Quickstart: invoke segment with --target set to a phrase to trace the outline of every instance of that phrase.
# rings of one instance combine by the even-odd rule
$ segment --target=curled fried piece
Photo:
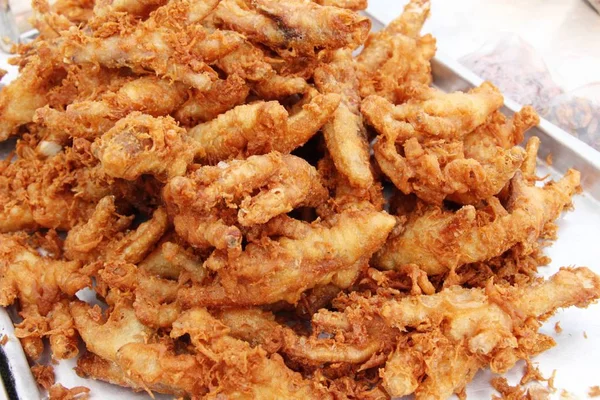
[[[94,101],[89,100],[85,101],[75,102],[69,105],[64,112],[47,107],[37,109],[34,121],[46,128],[45,141],[52,141],[62,145],[66,143],[69,138],[80,137],[93,140],[113,127],[117,121],[134,111],[138,111],[155,116],[169,114],[178,108],[187,98],[187,87],[180,83],[171,83],[166,80],[155,77],[143,77],[126,83],[118,91],[105,93],[100,100]]]
[[[206,272],[199,257],[189,250],[178,244],[170,241],[166,241],[161,244],[139,264],[139,268],[150,274],[163,278],[172,279],[182,278],[186,276],[194,282],[200,283],[205,279]]]
[[[281,349],[283,343],[282,326],[276,322],[273,314],[262,310],[258,308],[247,308],[245,309],[225,309],[217,313],[216,316],[221,322],[229,328],[229,335],[237,339],[243,340],[247,342],[253,347],[261,346],[268,354],[275,353]]]
[[[380,32],[372,33],[366,41],[364,49],[357,58],[357,62],[360,74],[360,90],[362,98],[375,94],[395,103],[400,103],[411,97],[407,92],[408,88],[416,84],[428,86],[432,81],[430,61],[436,53],[436,40],[430,35],[419,36],[422,27],[429,15],[430,7],[430,0],[410,0],[403,13]]]
[[[266,55],[262,49],[246,40],[235,50],[216,61],[216,65],[230,76],[238,76],[247,81],[252,88],[253,92],[263,99],[268,100],[282,99],[297,94],[305,93],[308,90],[309,86],[304,77],[289,75],[282,75],[277,72],[271,64],[274,60]]]
[[[18,78],[0,90],[0,131],[0,142],[7,140],[11,136],[17,134],[19,126],[32,122],[36,109],[48,104],[48,92],[65,77],[65,71],[61,64],[55,60],[56,58],[49,46],[41,46],[35,56],[21,71]]]
[[[182,313],[174,324],[170,336],[175,339],[188,334],[192,345],[190,351],[175,353],[172,342],[165,338],[159,343],[145,343],[135,340],[119,348],[115,363],[88,353],[78,361],[77,372],[81,375],[105,380],[138,390],[143,389],[180,396],[201,396],[207,399],[216,399],[226,396],[233,399],[252,398],[280,399],[331,399],[324,387],[313,381],[305,379],[299,374],[289,370],[279,355],[275,354],[270,356],[260,347],[254,348],[245,341],[236,339],[229,335],[229,329],[205,310],[197,308]]]
[[[74,24],[85,24],[92,17],[94,4],[94,0],[58,0],[52,5],[52,10],[56,13],[65,17]]]
[[[454,393],[460,393],[478,370],[489,365],[493,372],[502,373],[513,367],[517,360],[534,355],[555,345],[553,339],[538,333],[539,320],[544,320],[559,308],[571,306],[585,307],[600,296],[600,278],[587,268],[562,269],[548,280],[524,287],[503,289],[490,285],[486,290],[452,287],[432,296],[420,296],[388,301],[380,308],[380,314],[385,321],[398,329],[417,328],[415,333],[409,334],[393,354],[382,371],[383,384],[391,397],[401,397],[414,392],[416,399],[437,398],[448,398]]]
[[[125,293],[132,293],[135,299],[133,305],[136,317],[141,323],[154,329],[163,328],[170,328],[172,324],[177,318],[181,310],[175,302],[177,295],[177,282],[164,279],[148,274],[145,269],[139,268],[134,265],[118,261],[105,263],[98,273],[98,279],[110,289],[116,289]]]
[[[318,216],[325,217],[332,213],[334,214],[348,205],[368,201],[378,210],[383,210],[385,202],[382,184],[376,181],[372,186],[365,189],[352,185],[345,176],[338,171],[335,166],[332,159],[327,155],[319,161],[317,167],[325,186],[329,189],[334,201],[322,204],[317,210]]]
[[[43,350],[42,337],[49,335],[54,358],[72,358],[78,354],[76,334],[72,327],[72,321],[61,300],[72,298],[79,289],[91,286],[91,279],[81,271],[81,263],[76,261],[62,261],[47,257],[40,256],[36,250],[30,247],[25,236],[0,235],[0,305],[6,307],[18,300],[22,322],[16,325],[15,335],[22,339],[25,352],[31,359],[38,360]]]
[[[348,9],[353,10],[365,10],[368,4],[367,0],[313,0],[317,3],[324,6],[330,6]]]
[[[288,153],[307,142],[331,117],[338,106],[340,99],[335,93],[326,95],[316,95],[295,114],[289,115],[286,109],[277,101],[261,102],[238,106],[210,121],[197,126],[189,131],[189,135],[197,141],[200,147],[199,158],[208,162],[212,163],[237,157],[268,153],[272,151],[278,151],[282,153]]]
[[[486,123],[464,138],[465,157],[478,161],[481,165],[485,174],[485,180],[479,185],[472,187],[465,193],[452,193],[447,198],[459,204],[473,204],[497,194],[504,188],[520,167],[526,158],[526,151],[516,145],[522,141],[527,130],[539,123],[539,117],[532,107],[527,106],[518,112],[509,120],[499,111],[491,115]]]
[[[395,219],[385,213],[376,211],[369,207],[365,206],[347,210],[325,222],[317,222],[310,224],[299,221],[282,218],[277,229],[277,235],[291,235],[291,237],[282,236],[277,239],[265,238],[259,242],[248,244],[240,256],[229,260],[222,252],[215,252],[206,262],[206,267],[217,271],[218,276],[212,284],[205,286],[194,285],[180,288],[179,299],[185,306],[198,305],[214,306],[267,304],[282,300],[295,304],[305,290],[332,282],[338,284],[338,274],[343,271],[353,270],[355,279],[362,265],[367,263],[372,253],[379,248],[395,224]],[[238,285],[244,281],[245,292],[239,292]],[[340,286],[353,283],[340,282]]]
[[[100,200],[89,220],[77,226],[70,230],[65,241],[65,256],[69,259],[90,262],[101,260],[121,260],[127,262],[136,263],[144,259],[151,249],[160,239],[168,228],[167,212],[162,208],[158,208],[154,213],[151,219],[139,225],[135,230],[127,231],[134,217],[127,217],[117,214],[114,196],[107,196]]]
[[[331,157],[338,171],[344,175],[352,185],[365,189],[369,188],[373,184],[374,180],[370,167],[369,147],[363,122],[359,109],[361,100],[358,91],[358,78],[350,50],[338,50],[333,56],[333,60],[315,71],[315,82],[320,91],[326,93],[340,93],[342,100],[331,120],[323,128],[324,138]]]
[[[118,352],[124,345],[148,342],[152,335],[152,330],[137,320],[132,306],[124,300],[116,303],[105,319],[99,306],[92,307],[82,301],[75,301],[70,304],[70,310],[75,322],[76,327],[88,350],[108,361],[116,361]]]
[[[205,309],[195,308],[183,313],[173,326],[171,337],[179,337],[185,334],[189,334],[192,344],[198,353],[211,358],[216,364],[215,372],[219,374],[219,369],[227,365],[227,373],[222,374],[218,387],[212,388],[206,399],[215,399],[225,396],[229,398],[256,398],[261,397],[271,399],[331,399],[331,397],[321,385],[313,381],[305,379],[299,374],[288,369],[279,355],[275,353],[269,357],[260,347],[254,348],[244,341],[235,339],[229,335],[229,329],[222,323],[210,315]]]
[[[215,62],[217,66],[229,75],[237,75],[249,82],[260,82],[273,77],[276,73],[262,49],[246,40],[238,47],[235,50]]]
[[[511,183],[512,192],[506,211],[497,200],[493,200],[491,220],[484,216],[488,211],[478,211],[474,206],[465,206],[455,212],[445,210],[435,206],[418,207],[413,213],[408,215],[408,220],[375,256],[373,261],[376,266],[386,269],[395,269],[408,264],[416,264],[430,275],[442,274],[464,264],[486,260],[499,255],[518,244],[524,247],[525,254],[530,251],[543,232],[547,224],[553,222],[564,208],[570,204],[572,195],[577,191],[580,181],[580,173],[571,169],[559,182],[550,182],[542,188],[530,186],[518,171]]]
[[[480,161],[466,156],[463,143],[459,141],[487,120],[488,116],[497,110],[502,104],[503,98],[493,85],[485,83],[467,93],[445,94],[434,89],[425,88],[419,89],[423,95],[400,106],[394,106],[383,98],[372,96],[363,101],[362,110],[364,115],[380,134],[374,147],[375,158],[382,170],[392,181],[396,187],[406,194],[414,193],[422,199],[433,204],[439,204],[449,195],[457,194],[456,197],[482,186],[481,193],[463,196],[465,200],[470,199],[479,200],[478,196],[490,195],[498,192],[519,167],[523,159],[523,150],[516,148],[498,152],[492,156],[484,157],[483,151],[479,151],[473,146],[468,149],[475,155],[483,154]],[[399,152],[396,146],[402,146],[404,151]]]
[[[437,89],[423,86],[416,86],[412,88],[412,98],[404,104],[396,106],[379,96],[370,96],[363,101],[361,110],[370,125],[374,127],[380,135],[392,143],[402,144],[410,138],[415,138],[421,142],[426,139],[439,139],[454,140],[461,139],[486,121],[489,116],[503,105],[503,97],[497,88],[489,82],[485,82],[480,86],[465,93],[461,92],[445,93]]]
[[[91,352],[87,352],[77,359],[77,364],[74,369],[79,377],[97,379],[117,385],[134,389],[136,392],[148,389],[140,383],[133,380],[115,363],[104,359]]]
[[[50,331],[48,332],[49,336],[50,347],[53,355],[56,359],[70,359],[76,357],[79,353],[78,344],[78,334],[75,328],[74,321],[69,310],[69,303],[67,299],[64,299],[59,302],[55,303],[52,309],[47,315]]]
[[[217,0],[205,0],[199,1],[185,0],[169,3],[153,12],[151,17],[133,27],[126,27],[116,34],[108,37],[99,37],[89,36],[80,30],[72,29],[63,35],[59,48],[62,55],[73,63],[97,63],[111,68],[128,67],[144,73],[144,69],[149,69],[164,77],[183,82],[200,90],[209,90],[212,82],[218,76],[207,64],[234,50],[240,44],[241,38],[232,31],[215,31],[210,33],[198,25],[212,10],[218,4]],[[181,35],[182,30],[189,34]]]
[[[117,122],[115,126],[92,145],[92,151],[102,164],[102,166],[108,175],[129,180],[134,180],[145,174],[150,174],[162,181],[185,174],[188,165],[192,163],[196,151],[195,144],[188,136],[186,131],[182,128],[170,117],[157,117],[135,112]]]
[[[54,39],[60,36],[60,32],[67,30],[73,25],[83,22],[81,21],[76,23],[70,18],[77,19],[82,18],[86,14],[91,14],[91,8],[79,8],[77,3],[86,3],[90,0],[60,0],[54,3],[52,8],[47,0],[32,0],[31,4],[33,14],[31,20],[32,26],[38,30],[40,35],[33,43],[37,45],[43,40],[49,40]],[[68,4],[72,2],[76,4]],[[69,10],[70,6],[73,9]],[[79,5],[84,6],[84,4]]]
[[[371,25],[370,20],[356,13],[336,7],[322,6],[307,1],[293,0],[284,3],[272,0],[259,0],[255,1],[237,0],[222,0],[215,11],[215,18],[220,25],[242,33],[252,41],[263,44],[274,50],[284,54],[290,51],[293,58],[296,52],[300,55],[313,56],[315,49],[335,49],[345,47],[356,48],[362,44],[366,38]]]
[[[113,12],[124,12],[131,15],[146,16],[153,10],[167,3],[169,0],[96,0],[96,4],[93,11],[96,17],[104,17]],[[211,2],[206,2],[208,7]]]
[[[65,387],[59,383],[52,385],[48,390],[49,400],[75,400],[79,399],[83,400],[87,399],[89,395],[90,389],[84,386],[78,386],[70,388]]]
[[[218,80],[214,82],[209,91],[202,92],[195,90],[181,107],[176,110],[174,117],[185,126],[194,126],[202,122],[210,121],[225,112],[240,104],[244,103],[249,93],[249,88],[241,77],[236,74],[231,74],[224,80]]]
[[[234,161],[214,167],[208,166],[199,169],[188,177],[178,177],[171,180],[164,189],[163,196],[173,218],[176,231],[191,244],[199,248],[213,246],[219,249],[239,249],[241,244],[241,233],[233,224],[223,220],[219,214],[208,214],[209,210],[219,209],[228,210],[239,209],[236,218],[240,225],[245,226],[263,223],[278,215],[287,213],[300,206],[315,207],[327,197],[327,192],[321,184],[316,170],[302,159],[295,156],[271,153],[262,156],[253,156],[243,161]],[[259,194],[252,194],[258,189]]]
[[[88,219],[97,201],[110,193],[111,185],[102,171],[83,160],[70,148],[44,161],[34,158],[19,158],[13,162],[7,160],[0,163],[0,232],[12,232],[20,230],[29,230],[41,227],[66,230]]]

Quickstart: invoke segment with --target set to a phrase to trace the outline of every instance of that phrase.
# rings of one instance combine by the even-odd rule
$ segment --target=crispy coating
[[[333,60],[315,71],[315,82],[320,91],[327,93],[340,93],[342,100],[334,114],[332,120],[323,127],[323,132],[328,151],[338,171],[345,175],[349,182],[353,185],[366,190],[373,184],[374,180],[370,167],[369,147],[363,122],[359,109],[361,100],[358,91],[359,83],[353,58],[350,50],[338,50],[333,56]]]
[[[482,184],[472,187],[465,193],[452,193],[447,198],[459,204],[473,204],[497,194],[505,187],[519,168],[523,167],[527,152],[516,145],[522,142],[526,131],[539,123],[539,117],[532,107],[527,106],[518,112],[509,120],[500,112],[496,112],[489,117],[487,122],[480,126],[472,133],[466,136],[464,140],[465,157],[478,161],[482,166],[486,178]],[[535,151],[537,157],[537,149]]]
[[[214,399],[224,396],[232,399],[255,398],[276,399],[280,398],[293,399],[330,399],[331,397],[319,383],[305,379],[298,373],[287,368],[280,356],[276,354],[269,357],[261,348],[253,348],[247,343],[241,340],[235,339],[228,335],[230,329],[210,315],[205,309],[195,308],[183,313],[173,327],[170,337],[179,337],[184,334],[188,334],[194,347],[200,353],[212,358],[216,364],[216,373],[218,377],[218,387],[214,388],[205,398]],[[228,366],[227,373],[221,375],[219,370],[224,365]]]
[[[316,95],[295,114],[289,115],[285,108],[277,101],[261,102],[238,106],[210,121],[192,128],[188,134],[200,144],[199,158],[213,164],[217,162],[239,157],[268,153],[272,151],[278,151],[282,153],[288,153],[307,142],[332,116],[338,106],[340,99],[335,93],[325,95]]]
[[[214,0],[198,1],[184,0],[186,1],[171,2],[155,11],[149,18],[133,27],[123,26],[116,34],[109,37],[99,37],[89,36],[80,30],[72,29],[63,35],[59,47],[62,56],[77,64],[86,63],[97,63],[111,68],[128,67],[141,72],[145,69],[150,69],[162,76],[185,83],[200,90],[209,90],[212,82],[218,75],[204,62],[211,62],[232,51],[240,44],[240,36],[232,32],[218,31],[210,33],[198,25],[212,10],[219,3]],[[182,43],[175,38],[182,30],[190,34],[179,38],[195,36],[196,42]]]
[[[109,130],[121,119],[126,117],[132,112],[137,111],[154,116],[160,116],[171,113],[183,104],[187,96],[187,87],[180,83],[171,83],[166,80],[155,77],[143,77],[124,84],[118,91],[105,93],[99,100],[74,102],[67,107],[65,111],[61,111],[47,107],[38,109],[33,120],[46,128],[46,140],[64,144],[69,138],[80,137],[93,140]],[[156,93],[162,94],[159,98]]]
[[[366,201],[370,203],[378,210],[383,210],[386,202],[381,183],[376,182],[366,190],[352,185],[345,176],[338,171],[335,166],[332,159],[326,154],[318,163],[317,167],[324,184],[329,190],[333,200],[318,207],[317,212],[320,217],[325,217],[330,214],[338,212],[348,206]]]
[[[246,1],[242,0],[225,0],[220,2],[215,12],[216,21],[223,26],[242,33],[252,41],[263,44],[283,54],[287,53],[310,56],[314,54],[315,49],[335,49],[345,47],[356,48],[362,44],[366,38],[371,25],[369,19],[347,10],[328,6],[323,6],[300,0],[293,0],[282,3],[277,1],[269,0]]]
[[[465,264],[487,260],[500,255],[515,245],[519,244],[530,251],[544,230],[545,225],[555,220],[563,209],[570,204],[572,195],[578,190],[581,175],[576,171],[570,169],[565,176],[557,182],[549,182],[542,188],[530,186],[519,171],[510,183],[512,192],[506,211],[497,200],[491,200],[492,211],[485,209],[479,212],[474,206],[465,206],[455,212],[445,210],[436,206],[427,206],[419,207],[407,217],[407,221],[376,255],[373,261],[374,265],[386,269],[393,269],[409,264],[416,264],[430,275],[441,274]]]
[[[137,320],[132,306],[123,300],[116,304],[105,318],[98,306],[92,307],[82,301],[75,301],[70,304],[70,310],[75,322],[78,331],[88,350],[108,361],[116,361],[118,352],[124,345],[147,342],[152,337],[152,330]]]
[[[411,0],[405,7],[402,14],[381,31],[370,35],[357,59],[360,76],[360,91],[362,98],[371,95],[379,95],[394,103],[400,103],[411,97],[406,91],[411,86],[418,84],[430,86],[432,80],[430,60],[435,55],[436,47],[436,40],[430,35],[419,36],[422,26],[429,15],[430,7],[430,0]]]
[[[52,309],[48,314],[49,326],[50,331],[49,336],[50,346],[53,356],[58,359],[70,359],[75,357],[79,354],[78,343],[78,335],[75,329],[74,322],[69,310],[68,301],[65,299],[60,302],[55,303]]]
[[[248,308],[244,309],[224,309],[214,316],[229,328],[229,335],[237,339],[243,340],[247,342],[253,347],[261,346],[268,354],[275,353],[281,349],[283,343],[282,328],[280,324],[276,322],[273,314],[258,308]]]
[[[0,142],[4,141],[13,135],[17,134],[19,126],[32,122],[36,109],[48,104],[48,92],[65,76],[65,71],[58,62],[52,61],[56,58],[49,46],[42,46],[30,62],[22,69],[18,78],[0,90],[0,131]]]
[[[169,279],[176,279],[180,277],[185,277],[195,282],[201,283],[206,276],[206,272],[203,266],[201,258],[196,255],[189,249],[184,248],[182,245],[169,241],[164,241],[140,263],[138,264],[139,268],[151,275]]]
[[[79,377],[97,379],[117,385],[134,389],[136,391],[141,391],[147,389],[140,383],[136,382],[132,379],[128,377],[126,373],[115,363],[104,359],[91,352],[87,352],[78,358],[76,367],[74,369]]]
[[[73,228],[69,232],[65,241],[65,256],[69,259],[90,262],[101,260],[119,260],[134,263],[140,262],[152,249],[169,227],[166,211],[162,208],[158,208],[154,213],[151,219],[141,224],[134,230],[126,231],[134,218],[120,215],[116,212],[115,200],[114,196],[107,196],[99,201],[93,213],[88,221]]]
[[[39,31],[40,35],[33,43],[37,44],[43,40],[54,39],[60,36],[60,32],[67,30],[76,23],[69,18],[78,19],[84,15],[92,11],[78,6],[78,4],[68,4],[72,2],[79,3],[79,0],[60,0],[51,6],[47,0],[32,0],[31,4],[33,14],[30,21],[33,27]],[[69,10],[68,7],[70,6],[76,6]],[[82,2],[81,6],[86,6]],[[84,3],[89,0],[83,0]]]
[[[33,375],[38,385],[42,387],[47,390],[54,385],[55,381],[55,377],[53,367],[44,365],[37,364],[30,368]]]
[[[183,128],[179,127],[175,120],[168,116],[155,118],[150,115],[134,112],[118,121],[113,128],[104,133],[92,146],[92,152],[100,161],[107,174],[114,177],[134,181],[144,174],[150,174],[161,181],[165,181],[172,177],[184,175],[188,166],[193,160],[196,151],[194,143]]]
[[[53,11],[58,14],[66,17],[70,21],[75,24],[84,24],[92,17],[94,4],[94,0],[57,0],[52,7]]]
[[[106,262],[98,272],[98,278],[106,288],[106,294],[110,295],[109,291],[113,289],[121,293],[134,294],[133,308],[137,319],[146,326],[156,329],[161,328],[170,328],[172,324],[177,318],[181,311],[180,306],[175,303],[177,295],[177,282],[164,279],[151,275],[146,270],[121,261]]]
[[[252,156],[243,161],[234,161],[214,167],[209,166],[203,167],[186,177],[178,177],[169,181],[164,190],[163,196],[174,220],[175,230],[192,245],[200,248],[213,246],[219,249],[241,249],[241,233],[232,223],[228,223],[227,209],[232,210],[238,209],[236,220],[240,225],[245,226],[264,223],[275,216],[287,213],[298,207],[315,207],[327,197],[327,192],[321,184],[316,170],[302,159],[291,155],[284,155],[275,152],[260,156]],[[208,210],[223,209],[221,215],[207,214]]]
[[[463,201],[476,200],[484,196],[497,193],[520,166],[524,155],[522,150],[514,148],[486,157],[470,158],[466,155],[480,155],[475,146],[469,146],[466,154],[463,142],[459,141],[479,126],[485,123],[487,118],[502,105],[502,96],[492,84],[485,83],[467,93],[444,94],[434,89],[418,89],[420,97],[412,99],[400,106],[394,106],[381,97],[371,96],[363,101],[361,109],[367,120],[380,134],[373,148],[376,160],[381,169],[392,181],[396,187],[406,194],[414,193],[422,199],[433,204],[439,204],[449,195],[457,194],[456,199],[462,195],[481,187],[480,192],[463,196]],[[454,113],[445,114],[455,106]],[[398,151],[397,146],[401,146],[403,151]]]
[[[15,46],[21,77],[0,91],[0,141],[16,135],[1,148],[15,148],[0,164],[0,306],[11,307],[23,318],[15,323],[15,333],[32,365],[50,352],[52,360],[78,357],[76,371],[80,376],[105,381],[151,395],[161,393],[183,399],[274,399],[379,400],[412,396],[419,400],[465,396],[465,387],[482,367],[500,375],[523,359],[529,368],[523,382],[539,378],[529,359],[556,344],[538,329],[558,307],[586,306],[600,297],[600,277],[585,268],[563,268],[546,282],[536,276],[539,267],[551,263],[542,250],[557,234],[556,219],[579,189],[579,172],[571,170],[559,181],[542,185],[535,172],[540,140],[531,136],[522,149],[525,132],[540,121],[529,105],[510,117],[502,114],[503,95],[489,82],[467,92],[445,93],[431,86],[435,38],[420,33],[429,14],[430,0],[409,0],[402,15],[382,30],[367,37],[371,22],[357,11],[366,8],[366,0],[55,0],[33,0],[32,24],[41,33],[33,41]],[[87,388],[55,385],[51,368],[32,368],[51,398],[70,400],[87,397]],[[515,398],[525,391],[503,391]]]
[[[229,110],[243,103],[248,96],[250,88],[246,84],[244,80],[238,74],[231,74],[224,80],[218,80],[213,83],[210,90],[205,92],[194,90],[187,101],[176,110],[174,117],[184,125],[190,127],[195,126],[202,122],[210,121]]]
[[[43,349],[41,338],[49,335],[54,358],[72,358],[78,354],[76,335],[72,328],[72,322],[68,313],[64,312],[64,304],[59,301],[74,296],[78,290],[91,286],[91,279],[81,271],[81,263],[76,261],[63,261],[40,256],[37,251],[28,245],[23,235],[1,235],[0,240],[0,274],[0,305],[6,307],[18,300],[22,322],[16,326],[15,335],[25,340],[24,349],[29,357],[34,360],[39,358]]]
[[[448,398],[454,393],[460,393],[479,368],[489,365],[494,372],[501,373],[512,367],[518,359],[526,358],[554,345],[553,339],[536,333],[540,323],[532,323],[531,319],[544,320],[559,308],[570,306],[585,307],[600,295],[600,279],[587,268],[572,269],[562,269],[548,280],[522,288],[500,289],[491,285],[485,290],[453,287],[433,296],[420,296],[388,301],[381,308],[380,315],[391,325],[398,328],[417,327],[419,331],[409,335],[408,347],[398,347],[382,371],[384,386],[391,396],[403,396],[414,392],[417,399],[434,398]]]
[[[0,166],[0,232],[14,232],[20,230],[30,230],[40,227],[66,230],[87,219],[93,210],[95,202],[110,193],[111,185],[102,171],[86,162],[72,148],[62,152],[44,162],[36,158],[21,157],[11,163],[10,160],[3,161]],[[27,147],[26,152],[33,151]]]
[[[90,389],[83,386],[79,386],[71,388],[67,388],[62,385],[58,383],[49,388],[48,392],[49,400],[84,400],[89,398]]]
[[[298,94],[303,94],[309,91],[310,86],[303,77],[285,76],[275,74],[269,78],[255,83],[252,87],[253,92],[265,100],[274,100],[283,99]]]
[[[104,17],[113,12],[124,12],[133,15],[142,16],[146,16],[152,11],[168,2],[168,0],[96,0],[96,4],[93,10],[95,15],[99,17]]]
[[[521,170],[525,178],[529,179],[531,181],[535,181],[536,177],[535,173],[537,165],[537,158],[538,152],[541,142],[538,137],[532,136],[528,141],[525,148],[526,152],[525,159],[521,167]]]
[[[503,97],[497,88],[489,82],[484,82],[482,85],[465,93],[461,92],[445,93],[437,89],[420,86],[413,87],[412,98],[405,103],[397,106],[378,96],[371,96],[363,100],[361,109],[368,123],[374,127],[378,133],[394,143],[402,144],[410,138],[417,138],[420,142],[426,139],[441,139],[452,140],[461,139],[479,126],[483,124],[490,115],[501,107],[503,103]]]
[[[315,0],[315,2],[321,5],[326,6],[330,6],[348,9],[355,10],[366,10],[368,1],[364,0]]]
[[[336,216],[329,221],[310,224],[292,220],[286,224],[292,224],[294,236],[275,239],[266,238],[260,242],[248,244],[239,257],[228,259],[222,252],[215,252],[206,263],[207,268],[217,271],[218,278],[210,285],[206,286],[193,285],[188,288],[180,288],[179,300],[185,305],[202,305],[211,306],[267,304],[282,300],[291,303],[296,303],[305,290],[332,282],[337,283],[338,274],[368,260],[373,252],[380,247],[395,224],[394,218],[382,212],[375,211],[367,207],[353,209],[349,209]],[[246,291],[240,292],[237,288],[243,280]]]
[[[265,351],[259,348],[253,348],[247,343],[229,336],[229,329],[203,309],[193,309],[183,313],[174,324],[171,337],[178,338],[184,335],[189,335],[195,354],[185,353],[176,354],[168,344],[132,342],[118,349],[117,361],[112,363],[108,360],[90,354],[82,357],[78,363],[77,371],[81,375],[100,378],[125,386],[133,387],[138,390],[142,388],[178,395],[199,396],[209,399],[224,397],[235,399],[252,398],[327,399],[331,398],[322,386],[312,381],[303,379],[301,375],[288,369],[279,355],[268,356]]]
[[[249,82],[260,82],[272,77],[275,72],[263,50],[259,47],[246,40],[230,53],[224,56],[215,62],[217,66],[229,75],[237,75]]]

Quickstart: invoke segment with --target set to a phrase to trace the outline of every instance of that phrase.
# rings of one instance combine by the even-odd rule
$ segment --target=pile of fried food
[[[37,365],[48,342],[52,360],[77,358],[76,374],[143,391],[206,399],[384,399],[414,394],[416,399],[436,399],[465,394],[465,388],[480,368],[500,374],[554,345],[553,338],[538,332],[542,322],[561,307],[585,307],[600,296],[600,277],[585,267],[564,268],[547,280],[536,277],[537,267],[549,263],[541,248],[557,236],[555,221],[579,189],[580,174],[572,169],[558,181],[541,184],[535,174],[539,139],[532,137],[523,149],[524,132],[540,121],[530,106],[509,118],[502,113],[503,95],[489,82],[467,92],[444,93],[432,86],[431,61],[436,49],[435,38],[419,33],[429,13],[428,0],[411,0],[402,15],[380,32],[370,33],[371,22],[357,11],[366,8],[365,0],[61,0],[52,8],[43,0],[34,0],[35,24],[41,35],[34,42],[17,47],[20,77],[0,91],[0,140],[18,137],[13,155],[0,163],[0,305],[19,309],[15,330],[40,382],[52,384],[51,369]],[[49,393],[65,398],[86,392],[53,386]]]

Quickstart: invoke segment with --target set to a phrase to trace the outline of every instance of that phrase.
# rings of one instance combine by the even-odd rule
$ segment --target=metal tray
[[[597,246],[597,240],[600,236],[600,153],[546,120],[542,120],[539,126],[531,130],[528,134],[538,136],[541,140],[538,174],[559,177],[569,168],[575,168],[581,171],[584,192],[574,198],[574,210],[563,214],[558,222],[559,228],[559,239],[545,252],[554,261],[547,267],[541,268],[540,275],[547,276],[557,271],[559,267],[571,265],[588,266],[600,274],[600,251]],[[599,385],[600,367],[600,303],[585,310],[571,308],[560,312],[544,325],[540,331],[555,337],[558,346],[534,358],[544,376],[549,377],[556,370],[555,385],[558,391],[552,396],[558,398],[586,398],[590,386]],[[9,341],[4,347],[0,346],[0,372],[4,382],[4,392],[0,387],[0,400],[4,398],[30,400],[42,398],[30,371],[21,346],[14,334],[10,313],[0,308],[0,334],[8,335]],[[91,388],[91,399],[147,399],[148,395],[101,382],[79,378],[72,369],[75,363],[72,359],[55,365],[56,381],[67,387],[82,385]],[[442,54],[438,54],[432,62],[434,85],[446,91],[465,90],[480,84],[482,80],[457,62]],[[493,375],[488,369],[478,373],[474,380],[467,388],[467,396],[472,399],[489,398],[494,392],[489,383]],[[515,384],[522,375],[522,362],[505,375],[511,384]],[[509,115],[521,108],[514,102],[506,98],[504,112]],[[548,154],[552,154],[554,162],[552,166],[547,166],[543,160]],[[553,327],[559,320],[563,333],[557,334]],[[0,158],[4,154],[10,145],[0,145]],[[375,29],[384,25],[370,15],[373,20]],[[80,298],[91,299],[89,292],[77,294]],[[157,395],[158,399],[171,397]]]

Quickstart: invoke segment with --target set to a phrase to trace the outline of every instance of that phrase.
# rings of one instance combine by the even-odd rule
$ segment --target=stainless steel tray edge
[[[4,379],[0,381],[0,385],[4,386],[5,395],[12,400],[16,400],[9,394],[16,393],[19,400],[29,400],[41,398],[36,381],[30,371],[29,365],[19,339],[14,334],[14,329],[12,320],[8,312],[5,308],[0,308],[0,335],[6,335],[8,339],[6,343],[1,349],[7,365],[3,365],[9,369],[5,371],[3,375],[11,376],[9,382],[5,382]]]

